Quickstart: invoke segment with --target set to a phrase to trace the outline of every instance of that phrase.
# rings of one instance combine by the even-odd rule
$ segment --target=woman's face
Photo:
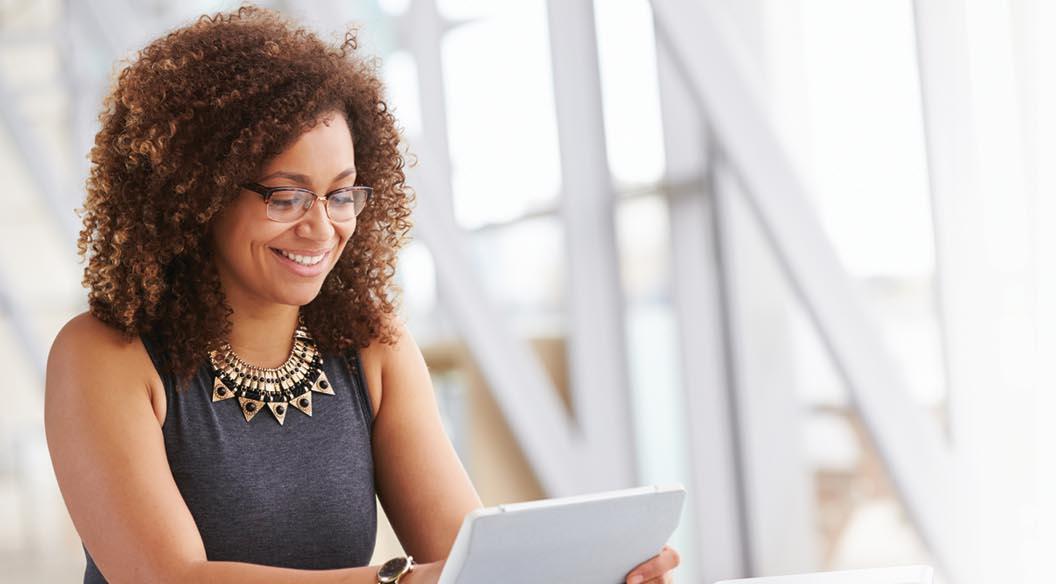
[[[317,200],[302,218],[293,222],[283,223],[269,219],[264,199],[255,192],[243,189],[235,200],[219,214],[211,229],[218,271],[229,304],[235,308],[278,304],[304,306],[317,296],[325,278],[337,261],[356,226],[356,221],[331,222],[322,200]],[[356,174],[353,144],[348,124],[343,114],[334,112],[321,117],[322,122],[300,136],[283,152],[271,160],[253,181],[268,187],[287,186],[307,188],[320,195],[355,184]],[[286,255],[300,255],[299,263]]]

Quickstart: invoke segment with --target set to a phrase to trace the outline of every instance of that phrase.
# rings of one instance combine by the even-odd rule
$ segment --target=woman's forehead
[[[318,180],[339,180],[355,173],[355,152],[350,131],[342,118],[330,117],[328,123],[318,123],[292,141],[283,151],[267,162],[261,170],[262,179],[280,177],[301,182],[309,182],[313,179]]]

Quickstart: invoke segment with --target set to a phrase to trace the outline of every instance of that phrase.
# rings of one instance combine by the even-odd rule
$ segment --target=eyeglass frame
[[[339,188],[329,192],[324,195],[320,195],[309,189],[301,187],[286,186],[270,187],[253,182],[240,184],[241,188],[251,191],[262,197],[267,209],[270,208],[270,199],[274,192],[281,191],[295,191],[302,192],[312,195],[314,199],[309,199],[308,205],[301,216],[291,221],[283,221],[273,218],[270,214],[266,214],[270,220],[282,223],[292,223],[304,217],[317,200],[323,199],[328,220],[335,221],[330,214],[328,202],[331,196],[349,191],[363,191],[366,195],[363,207],[350,218],[339,222],[351,221],[358,217],[370,202],[373,196],[373,188],[368,186],[356,185]]]

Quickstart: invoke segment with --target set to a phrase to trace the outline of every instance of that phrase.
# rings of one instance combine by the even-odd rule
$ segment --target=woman
[[[153,42],[122,70],[105,106],[94,148],[80,243],[91,310],[72,319],[57,336],[49,356],[45,410],[46,434],[60,488],[86,550],[85,582],[268,582],[435,583],[464,515],[482,504],[442,429],[428,372],[418,346],[394,315],[393,285],[396,255],[409,229],[411,194],[405,186],[398,130],[370,61],[357,58],[352,34],[336,48],[268,11],[248,7],[193,23]],[[403,546],[418,562],[396,557],[383,568],[369,567],[376,529],[375,494],[381,502]],[[666,550],[627,576],[667,582],[678,560],[673,550]]]

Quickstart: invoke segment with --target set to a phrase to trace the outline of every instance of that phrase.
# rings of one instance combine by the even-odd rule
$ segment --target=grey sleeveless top
[[[168,460],[175,482],[197,525],[209,560],[233,561],[292,568],[319,569],[366,566],[375,547],[376,509],[371,438],[373,415],[358,354],[324,356],[323,369],[336,395],[313,394],[312,417],[290,408],[282,426],[265,410],[246,423],[236,400],[211,401],[213,378],[208,362],[199,369],[189,389],[176,393],[174,379],[165,366],[165,354],[148,336],[140,336],[164,384],[168,403],[162,430]],[[86,550],[85,584],[107,582]]]

